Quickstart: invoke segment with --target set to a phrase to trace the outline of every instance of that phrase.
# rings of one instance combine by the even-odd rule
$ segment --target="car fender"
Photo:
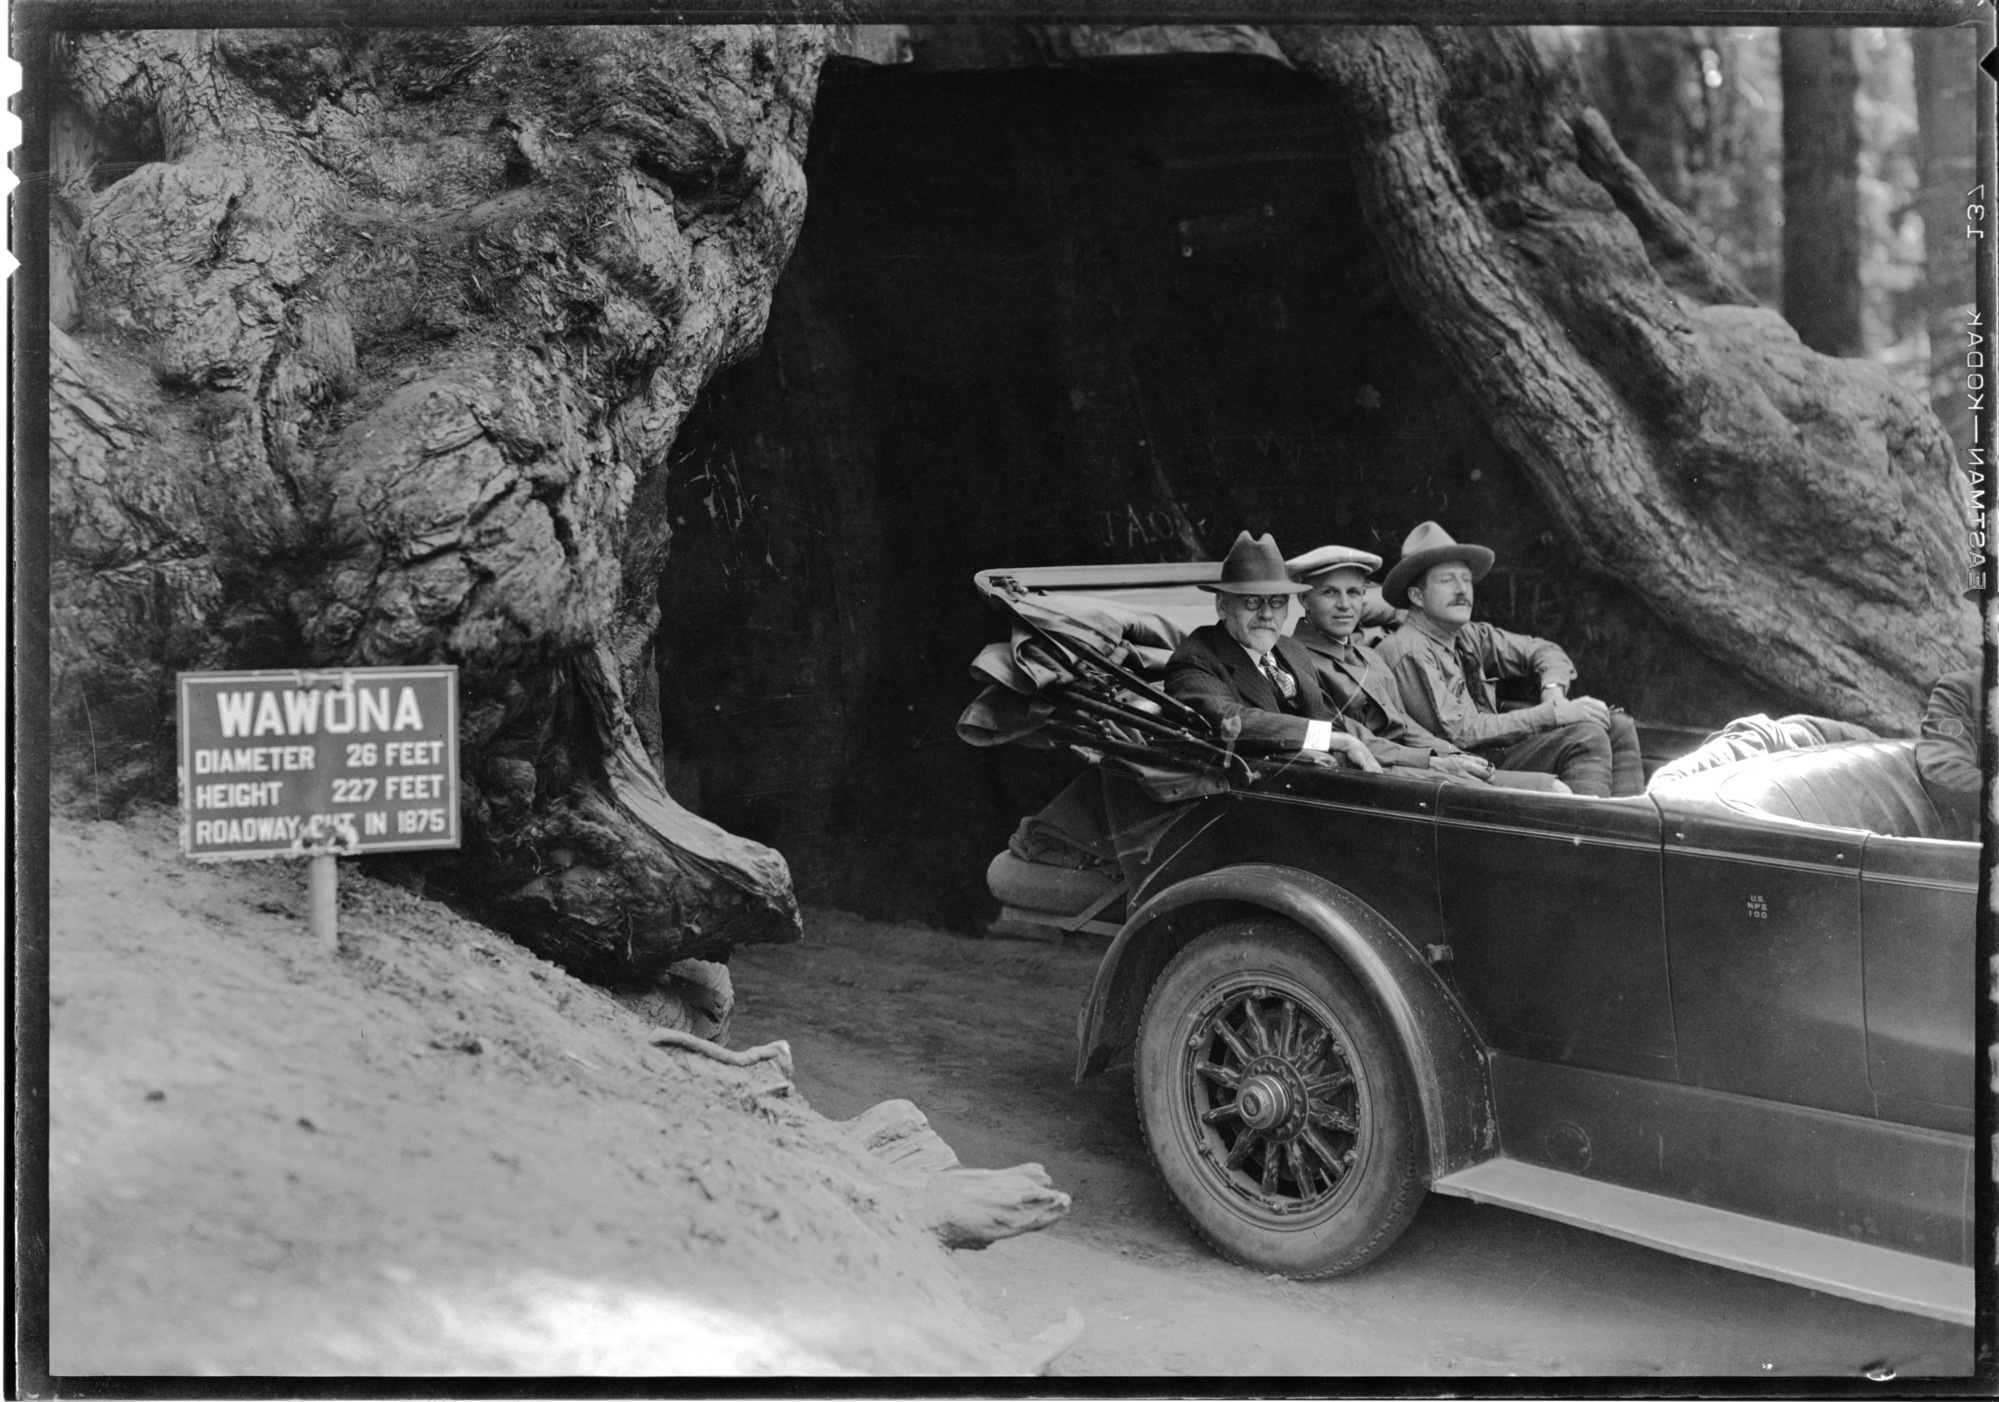
[[[1306,871],[1272,864],[1240,864],[1201,873],[1159,891],[1131,914],[1105,953],[1080,1016],[1077,1082],[1099,1071],[1134,1038],[1150,985],[1177,951],[1203,931],[1226,920],[1259,913],[1274,914],[1312,933],[1343,961],[1371,995],[1412,1069],[1426,1126],[1431,1176],[1440,1176],[1491,1157],[1499,1148],[1484,1046],[1457,1000],[1418,950],[1370,906],[1340,886]]]

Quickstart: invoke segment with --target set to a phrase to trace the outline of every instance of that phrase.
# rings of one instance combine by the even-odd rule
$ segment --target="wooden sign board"
[[[180,674],[178,717],[182,849],[191,858],[215,860],[446,849],[459,847],[457,667],[435,666]]]

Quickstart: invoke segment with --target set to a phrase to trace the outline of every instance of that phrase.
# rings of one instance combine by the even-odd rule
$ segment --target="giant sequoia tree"
[[[77,749],[82,782],[119,789],[159,772],[175,667],[455,661],[463,665],[464,806],[473,838],[465,888],[489,917],[584,973],[636,973],[748,939],[795,937],[799,922],[782,858],[684,812],[656,780],[625,701],[647,679],[659,565],[667,541],[658,471],[682,417],[715,369],[754,350],[805,204],[801,158],[824,40],[815,28],[667,28],[102,34],[66,46],[54,165],[66,324],[53,329],[53,681],[60,731]]]
[[[1299,29],[1278,36],[1295,63],[1323,77],[1350,116],[1362,207],[1387,256],[1397,292],[1531,478],[1587,569],[1626,584],[1695,644],[1814,710],[1894,731],[1909,730],[1933,678],[1975,655],[1976,617],[1958,596],[1964,584],[1963,486],[1941,428],[1926,406],[1874,366],[1814,353],[1776,313],[1761,308],[1706,249],[1697,231],[1621,152],[1563,69],[1544,60],[1523,30]]]
[[[64,48],[54,144],[53,665],[62,782],[105,805],[170,784],[171,671],[184,667],[455,661],[463,667],[467,851],[459,890],[489,918],[582,973],[621,978],[748,940],[795,937],[798,920],[782,858],[682,811],[656,777],[651,656],[664,551],[667,447],[707,378],[754,349],[805,204],[800,162],[826,35],[810,28],[161,33],[86,35]],[[1970,654],[1975,624],[1955,595],[1960,535],[1949,453],[1929,412],[1868,365],[1820,357],[1737,286],[1521,31],[1296,30],[1275,35],[1292,62],[1321,78],[1348,121],[1364,211],[1402,299],[1540,491],[1585,567],[1631,586],[1697,645],[1813,709],[1894,729],[1909,725],[1926,682]]]

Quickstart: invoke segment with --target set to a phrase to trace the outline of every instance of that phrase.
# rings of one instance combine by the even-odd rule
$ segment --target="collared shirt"
[[[1541,686],[1560,685],[1565,689],[1575,676],[1574,666],[1563,650],[1548,640],[1512,633],[1485,623],[1470,623],[1455,632],[1411,608],[1402,627],[1385,639],[1377,652],[1393,671],[1404,708],[1419,725],[1467,750],[1517,742],[1547,727],[1548,713],[1540,708],[1504,713],[1498,712],[1494,679],[1537,676]]]
[[[1461,753],[1458,746],[1418,725],[1401,706],[1395,675],[1375,650],[1358,641],[1358,632],[1343,640],[1332,638],[1306,618],[1299,622],[1292,637],[1309,651],[1324,700],[1344,729],[1364,743],[1379,762],[1426,768],[1432,755]]]

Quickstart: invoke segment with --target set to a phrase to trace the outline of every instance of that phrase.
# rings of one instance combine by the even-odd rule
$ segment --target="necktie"
[[[1275,689],[1281,701],[1295,701],[1297,689],[1296,682],[1290,675],[1277,665],[1272,654],[1266,653],[1258,659],[1260,667]]]
[[[1454,641],[1453,648],[1462,671],[1467,696],[1476,710],[1488,713],[1493,709],[1487,699],[1484,684],[1483,662],[1476,649],[1469,645],[1461,636]]]

